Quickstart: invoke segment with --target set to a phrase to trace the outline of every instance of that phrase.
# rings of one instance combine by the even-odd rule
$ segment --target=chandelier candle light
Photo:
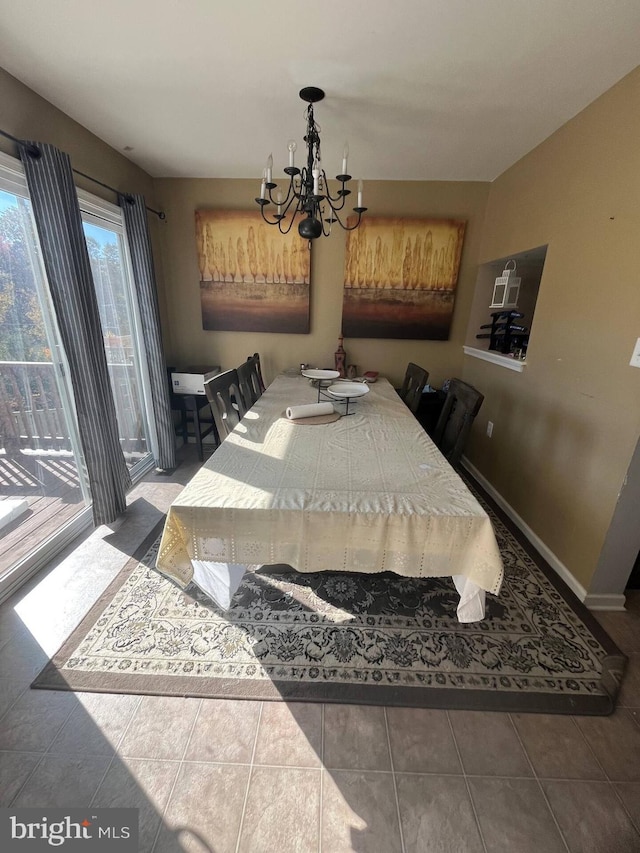
[[[329,236],[333,223],[337,222],[345,230],[353,230],[359,226],[363,213],[368,209],[362,206],[363,192],[363,181],[358,181],[357,206],[352,209],[358,214],[357,222],[350,226],[340,220],[339,213],[344,207],[346,198],[352,191],[345,186],[352,178],[347,172],[348,146],[345,142],[342,161],[342,173],[335,178],[342,185],[335,196],[331,196],[326,175],[322,165],[320,145],[320,128],[315,122],[313,105],[323,99],[326,93],[315,87],[306,87],[299,92],[300,98],[309,104],[306,111],[307,131],[304,140],[307,146],[307,163],[301,170],[295,166],[296,141],[288,142],[289,159],[288,166],[283,170],[290,180],[285,198],[279,189],[274,199],[272,192],[278,185],[272,181],[273,157],[269,155],[261,184],[260,197],[255,199],[260,208],[263,219],[269,224],[277,225],[281,233],[288,233],[299,214],[304,217],[299,221],[298,230],[301,237],[310,241],[322,235]],[[265,207],[275,203],[277,211],[270,220],[265,214]],[[291,214],[286,223],[287,215],[291,210]]]

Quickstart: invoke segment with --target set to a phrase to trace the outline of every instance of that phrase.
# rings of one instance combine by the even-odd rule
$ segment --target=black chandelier
[[[303,216],[298,225],[298,232],[303,239],[312,240],[322,235],[329,236],[333,223],[337,222],[343,229],[349,231],[357,228],[367,208],[362,206],[362,181],[358,181],[357,206],[352,209],[358,214],[357,222],[349,226],[340,219],[339,212],[343,210],[346,198],[352,191],[345,186],[352,178],[347,172],[348,147],[345,143],[342,164],[342,173],[335,178],[342,185],[335,196],[330,195],[326,174],[322,165],[320,145],[320,128],[315,121],[313,105],[323,99],[326,93],[315,87],[304,87],[299,94],[301,99],[309,104],[306,112],[307,130],[304,139],[307,146],[307,163],[301,170],[293,164],[297,146],[293,140],[288,143],[289,165],[283,170],[290,180],[285,198],[279,190],[274,199],[272,191],[278,187],[272,180],[273,158],[270,154],[263,175],[260,197],[255,199],[260,208],[263,219],[269,224],[278,226],[281,233],[288,234],[299,213]],[[270,219],[265,214],[265,207],[270,204],[277,205],[277,212]]]

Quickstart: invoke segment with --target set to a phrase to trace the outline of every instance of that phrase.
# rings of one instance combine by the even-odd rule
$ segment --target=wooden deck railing
[[[49,362],[34,362],[0,361],[0,445],[9,456],[23,449],[56,450],[62,449],[71,450],[71,443],[56,379],[54,364]],[[138,386],[137,378],[134,366],[129,364],[110,364],[109,369],[118,412],[120,436],[124,451],[141,451],[145,449],[142,408],[142,393]]]

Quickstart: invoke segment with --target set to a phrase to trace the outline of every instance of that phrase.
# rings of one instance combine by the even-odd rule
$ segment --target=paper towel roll
[[[317,403],[287,407],[286,412],[287,418],[292,420],[308,418],[324,415],[333,414],[335,410],[333,404],[329,402]]]

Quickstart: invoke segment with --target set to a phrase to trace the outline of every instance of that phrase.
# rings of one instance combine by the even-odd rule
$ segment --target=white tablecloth
[[[327,425],[292,424],[285,416],[286,407],[317,401],[317,391],[303,377],[279,376],[185,488],[169,509],[157,562],[158,569],[185,587],[193,579],[200,583],[209,570],[218,575],[227,566],[286,564],[301,572],[332,570],[371,572],[391,571],[408,576],[452,576],[462,597],[458,615],[462,622],[483,618],[484,590],[498,594],[503,577],[502,560],[488,516],[385,379],[377,381],[366,395],[349,405],[354,414]],[[228,581],[228,598],[238,584],[236,571],[216,582],[216,599],[222,604],[226,596],[219,591]],[[344,404],[336,403],[336,410],[344,412]]]

